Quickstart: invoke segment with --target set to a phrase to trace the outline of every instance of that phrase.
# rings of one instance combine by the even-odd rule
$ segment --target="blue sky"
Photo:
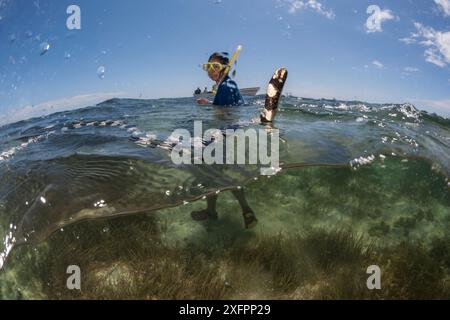
[[[358,99],[373,102],[411,102],[420,107],[446,116],[450,116],[450,0],[404,0],[400,1],[330,0],[169,0],[162,1],[73,0],[0,0],[0,124],[55,111],[88,105],[114,96],[153,98],[190,96],[197,86],[212,85],[199,67],[213,51],[233,51],[240,43],[244,48],[239,60],[237,81],[240,86],[265,86],[274,69],[280,66],[288,67],[290,76],[286,91],[299,96],[318,98]],[[81,10],[81,30],[67,30],[67,7],[72,4],[78,5]],[[40,55],[41,45],[46,42],[51,46],[47,53]],[[104,79],[98,76],[97,71],[102,65],[105,69]],[[370,5],[377,5],[380,10],[367,10]]]

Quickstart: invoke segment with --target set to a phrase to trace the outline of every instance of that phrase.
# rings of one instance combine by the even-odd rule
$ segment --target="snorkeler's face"
[[[208,75],[210,78],[212,80],[216,82],[217,82],[222,78],[224,70],[223,68],[209,68],[208,71]],[[218,63],[222,63],[217,59],[213,59],[208,62],[210,63],[214,63],[214,62]]]

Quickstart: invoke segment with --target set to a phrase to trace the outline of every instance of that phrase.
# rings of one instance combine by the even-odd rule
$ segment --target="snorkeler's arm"
[[[199,98],[198,100],[197,98],[197,103],[200,105],[211,105],[212,103],[212,102],[205,98]]]

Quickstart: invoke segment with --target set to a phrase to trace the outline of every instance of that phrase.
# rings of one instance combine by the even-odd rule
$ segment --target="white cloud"
[[[395,16],[391,10],[387,9],[382,10],[379,6],[375,5],[372,5],[367,8],[367,12],[370,16],[368,18],[366,22],[365,27],[367,33],[382,32],[382,23],[386,21],[398,19],[399,18]]]
[[[434,1],[437,5],[440,10],[444,15],[445,16],[450,16],[450,0],[434,0]]]
[[[289,13],[293,14],[297,12],[298,11],[309,9],[313,10],[322,15],[323,15],[329,19],[334,19],[335,17],[334,11],[330,9],[326,9],[319,1],[315,0],[285,0],[285,2],[287,2],[289,6]]]
[[[429,99],[410,99],[411,102],[418,105],[422,108],[426,110],[440,114],[445,116],[449,116],[450,114],[450,99],[435,100]]]
[[[417,43],[427,48],[424,53],[425,59],[428,62],[436,65],[443,68],[450,64],[450,31],[446,32],[438,31],[434,30],[432,27],[428,27],[416,22],[414,25],[417,29],[417,33],[411,33],[410,37],[401,39],[399,40],[407,44]]]
[[[62,111],[70,110],[93,105],[100,102],[113,98],[122,97],[126,93],[120,92],[110,92],[108,93],[99,93],[80,95],[41,103],[34,105],[29,105],[17,108],[15,108],[7,114],[0,117],[0,126],[8,123],[15,122]]]
[[[380,69],[383,69],[384,67],[384,65],[380,62],[378,60],[374,60],[373,62],[372,60],[372,64],[376,67]]]
[[[427,49],[424,54],[427,62],[434,64],[442,68],[446,66],[446,63],[439,54],[436,50],[432,49]]]
[[[413,67],[406,67],[402,70],[406,71],[404,72],[413,73],[421,71],[417,68]]]
[[[407,76],[411,76],[411,75],[420,71],[421,70],[415,67],[411,67],[409,66],[404,68],[403,67],[402,74],[402,75]]]
[[[401,38],[398,40],[408,45],[413,44],[417,42],[416,39],[415,39],[411,37],[404,37],[406,38]]]

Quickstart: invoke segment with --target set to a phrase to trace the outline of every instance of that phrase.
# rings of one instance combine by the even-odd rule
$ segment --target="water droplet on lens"
[[[40,48],[40,54],[41,56],[47,53],[50,48],[50,44],[46,42],[42,42],[44,43],[41,43]]]
[[[106,70],[104,66],[100,66],[97,70],[97,74],[100,79],[104,79],[105,75],[105,70]]]

